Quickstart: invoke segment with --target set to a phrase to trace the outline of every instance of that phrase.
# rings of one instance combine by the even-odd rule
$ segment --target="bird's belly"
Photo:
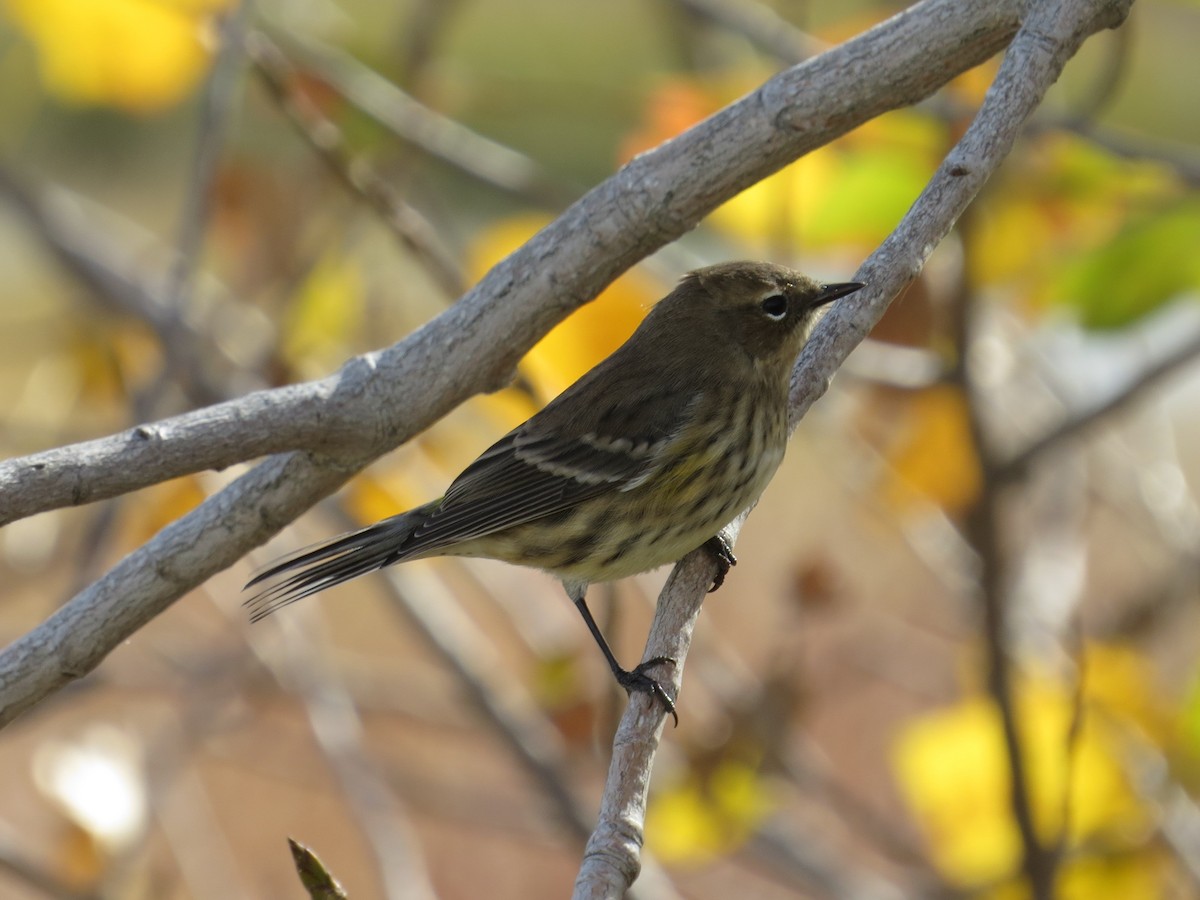
[[[482,555],[545,570],[564,580],[590,583],[616,580],[673,563],[700,546],[758,498],[777,468],[783,449],[776,453],[767,451],[747,476],[735,482],[733,490],[716,491],[700,480],[686,490],[650,494],[656,486],[590,500],[551,526],[545,521],[534,522],[482,537],[467,555]],[[638,495],[642,489],[655,498],[653,503]]]

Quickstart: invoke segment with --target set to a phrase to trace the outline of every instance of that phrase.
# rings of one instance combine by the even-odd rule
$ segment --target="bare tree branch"
[[[486,137],[424,105],[392,82],[340,49],[307,37],[289,43],[288,50],[354,105],[408,144],[482,182],[507,193],[557,209],[574,200],[579,193],[573,186],[549,172],[535,159]]]
[[[618,726],[597,824],[587,844],[573,895],[574,900],[622,897],[639,873],[643,831],[651,770],[665,720],[659,703],[647,694],[634,693]],[[683,668],[702,600],[717,570],[712,555],[702,548],[686,557],[672,572],[662,592],[651,627],[645,657],[668,656],[678,661],[671,671],[677,697]],[[725,533],[731,543],[736,539],[742,517]]]
[[[1080,45],[1091,33],[1121,24],[1132,1],[1046,0],[1034,4],[1010,48],[977,116],[902,221],[854,277],[870,286],[833,310],[817,328],[794,372],[790,409],[793,426],[825,390],[835,370],[881,316],[891,299],[920,271],[926,259],[1010,151],[1024,123]],[[618,729],[599,822],[588,845],[575,889],[575,900],[620,897],[637,874],[650,769],[664,719],[649,698],[633,697]],[[692,553],[677,566],[662,593],[643,659],[666,654],[679,660],[674,674],[676,691],[696,616],[716,565],[704,553]]]

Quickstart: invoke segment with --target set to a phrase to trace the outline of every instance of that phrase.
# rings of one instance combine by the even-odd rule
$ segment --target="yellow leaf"
[[[775,807],[770,788],[758,768],[737,760],[723,760],[703,779],[694,773],[673,787],[655,794],[647,811],[646,828],[647,846],[663,860],[677,864],[698,864],[732,851],[742,844]]]
[[[526,355],[519,367],[543,403],[551,399],[612,352],[632,333],[653,303],[661,294],[660,287],[650,278],[635,270],[627,273],[612,284],[596,299],[575,312],[553,329]],[[480,277],[493,265],[521,245],[549,221],[548,217],[528,215],[507,219],[489,228],[475,241],[470,254],[470,268],[476,278]]]
[[[691,862],[699,863],[720,855],[724,847],[720,822],[694,784],[689,782],[655,795],[647,812],[646,831],[647,848],[663,861],[671,863]]]
[[[972,698],[950,709],[921,718],[904,729],[895,748],[894,765],[901,786],[928,837],[936,863],[948,877],[963,885],[986,884],[1008,876],[1014,871],[1020,856],[1020,838],[1008,812],[1008,774],[996,710],[989,701]]]
[[[946,143],[945,128],[928,116],[907,112],[898,112],[872,121],[838,144],[813,151],[776,174],[752,186],[714,211],[707,223],[737,238],[749,256],[770,256],[781,248],[823,246],[849,243],[873,248],[895,225],[927,181]],[[670,139],[753,87],[755,72],[744,69],[707,79],[677,78],[661,81],[649,94],[639,127],[622,143],[623,160]]]
[[[363,279],[356,262],[332,250],[321,258],[305,280],[293,300],[282,326],[281,354],[287,363],[304,377],[318,377],[344,361],[351,340],[363,325]]]
[[[1112,241],[1132,214],[1159,206],[1181,192],[1177,176],[1162,164],[1124,160],[1076,136],[1047,133],[1025,144],[1012,155],[1004,171],[982,196],[967,233],[972,244],[967,256],[972,283],[981,286],[1011,283],[1019,286],[1024,299],[1033,310],[1061,302],[1064,289],[1060,277],[1065,261]]]
[[[68,102],[112,106],[133,113],[150,114],[176,103],[198,83],[211,57],[203,33],[209,14],[228,6],[228,0],[174,0],[3,0],[10,17],[36,47],[41,77],[50,92]]]
[[[1106,715],[1117,717],[1136,726],[1144,736],[1161,746],[1170,741],[1174,735],[1174,714],[1166,694],[1155,682],[1155,677],[1144,656],[1127,645],[1089,643],[1086,648],[1085,677],[1089,702],[1096,704]]]
[[[1153,813],[1129,783],[1122,760],[1128,737],[1105,715],[1098,715],[1097,697],[1088,686],[1095,672],[1101,685],[1119,672],[1104,673],[1114,655],[1099,649],[1094,660],[1089,653],[1081,724],[1072,754],[1068,757],[1068,736],[1076,709],[1075,692],[1047,677],[1020,679],[1015,706],[1035,827],[1043,843],[1056,842],[1063,828],[1063,812],[1070,814],[1067,841],[1069,863],[1064,869],[1064,878],[1083,886],[1070,896],[1101,898],[1155,895],[1151,893],[1122,893],[1125,876],[1106,884],[1091,879],[1098,866],[1086,855],[1089,847],[1103,847],[1106,853],[1148,854],[1142,862],[1154,871],[1151,849]],[[934,861],[952,882],[967,888],[1009,883],[1017,877],[1023,849],[1011,810],[1009,765],[998,712],[991,699],[977,694],[950,708],[924,716],[906,727],[896,743],[893,762],[901,788],[928,836]],[[1127,878],[1159,877],[1130,873]],[[1070,801],[1064,803],[1069,778]],[[1121,664],[1127,677],[1132,670]]]
[[[638,154],[653,148],[686,130],[723,106],[729,98],[692,78],[669,77],[663,79],[653,86],[648,95],[639,126],[626,137],[620,146],[619,159],[623,163]]]
[[[960,391],[953,386],[941,385],[911,395],[902,434],[887,453],[892,467],[884,492],[888,501],[903,509],[918,495],[951,513],[963,512],[974,500],[980,487],[980,472],[971,437],[967,409]]]
[[[799,242],[815,226],[814,211],[829,200],[829,190],[835,186],[839,171],[839,160],[835,152],[823,149],[811,153],[774,175],[757,183],[725,203],[710,215],[709,224],[734,236],[748,247],[751,255],[763,255],[773,247],[791,246]]]
[[[1041,209],[1018,189],[1014,194],[998,191],[995,202],[983,203],[972,221],[974,230],[972,234],[973,246],[981,247],[981,252],[968,255],[972,284],[990,285],[1008,282],[1024,274],[1028,275],[1045,256],[1046,250],[1053,242],[1052,224]],[[1061,265],[1061,260],[1056,258],[1055,265]]]
[[[737,237],[749,248],[750,255],[769,255],[779,247],[822,247],[850,245],[872,248],[891,231],[919,194],[934,169],[944,140],[942,127],[927,117],[908,112],[881,117],[863,128],[868,134],[853,136],[810,153],[764,181],[755,184],[713,212],[709,220],[713,226]]]
[[[1128,898],[1158,898],[1170,895],[1164,893],[1169,862],[1160,850],[1150,848],[1135,854],[1115,854],[1107,857],[1087,856],[1075,859],[1064,866],[1058,881],[1056,895],[1061,900],[1124,900]]]

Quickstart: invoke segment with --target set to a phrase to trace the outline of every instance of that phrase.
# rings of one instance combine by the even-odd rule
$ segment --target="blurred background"
[[[1200,3],[1138,0],[1125,27],[1090,39],[1000,172],[799,428],[783,468],[741,534],[738,567],[705,605],[686,672],[678,729],[667,729],[655,769],[640,897],[1023,897],[1018,870],[1030,834],[1059,855],[1061,897],[1200,897],[1200,550],[1198,370],[1187,365],[1200,350],[1200,133],[1194,60]],[[836,0],[393,0],[0,0],[0,453],[11,457],[80,441],[250,391],[327,375],[352,355],[396,341],[438,312],[581,193],[631,158],[712,113],[780,70],[895,13],[903,4]],[[471,401],[305,516],[263,550],[182,599],[80,682],[50,698],[0,734],[0,896],[15,898],[300,898],[286,837],[315,849],[353,897],[565,897],[574,879],[623,702],[571,604],[550,577],[489,562],[424,561],[364,579],[249,626],[240,586],[270,557],[436,497],[467,462],[618,345],[685,270],[724,259],[765,258],[844,281],[897,222],[972,117],[995,69],[971,71],[919,108],[887,114],[743,193],[560,326],[528,355],[513,388]],[[20,637],[117,560],[243,471],[199,474],[104,503],[34,516],[0,530],[0,642]],[[622,661],[638,659],[664,571],[592,591],[590,600]],[[1012,813],[1013,757],[1026,810]]]

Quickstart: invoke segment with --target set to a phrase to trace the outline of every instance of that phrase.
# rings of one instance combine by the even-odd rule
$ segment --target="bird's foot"
[[[717,572],[708,593],[714,592],[721,587],[730,569],[737,564],[737,560],[729,543],[722,534],[718,533],[708,540],[704,545],[713,556],[717,564]]]
[[[678,727],[678,717],[674,702],[659,681],[646,673],[647,669],[660,664],[674,666],[678,663],[673,657],[658,656],[641,663],[631,670],[618,669],[613,670],[618,682],[628,692],[641,691],[647,693],[653,698],[672,716],[675,726]]]

